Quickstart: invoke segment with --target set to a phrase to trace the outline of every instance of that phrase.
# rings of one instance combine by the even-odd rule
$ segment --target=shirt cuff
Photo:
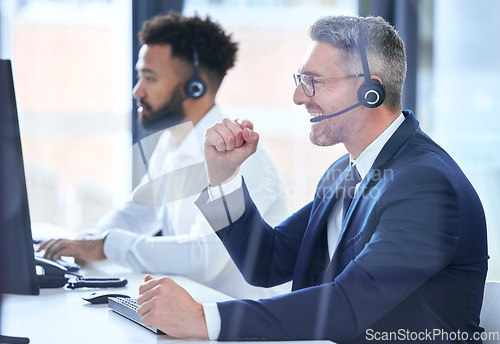
[[[127,231],[115,229],[116,230],[110,230],[106,235],[106,240],[104,240],[104,245],[103,247],[104,253],[108,260],[113,261],[119,264],[126,264],[126,257],[129,249],[133,242],[137,240],[138,235]]]
[[[217,340],[220,334],[221,326],[221,318],[219,312],[218,307],[216,303],[207,303],[202,305],[204,312],[205,318],[209,340],[213,341]]]
[[[210,201],[212,201],[216,200],[220,198],[224,195],[227,195],[233,192],[242,187],[242,176],[239,170],[236,174],[232,179],[225,183],[215,187],[208,187],[208,192],[210,197]]]

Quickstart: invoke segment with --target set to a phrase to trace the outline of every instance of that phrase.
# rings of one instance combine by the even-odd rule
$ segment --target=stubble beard
[[[337,123],[337,118],[333,118],[324,120],[322,124],[314,124],[311,128],[310,137],[309,135],[310,140],[314,145],[319,146],[332,146],[345,141],[344,140],[345,132],[341,128],[343,127]]]

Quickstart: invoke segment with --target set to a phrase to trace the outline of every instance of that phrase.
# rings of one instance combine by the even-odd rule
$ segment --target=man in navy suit
[[[402,111],[401,94],[406,72],[405,46],[392,26],[380,18],[340,17],[321,18],[309,29],[312,42],[296,75],[295,104],[304,105],[311,118],[311,140],[313,144],[325,146],[343,143],[349,153],[332,164],[319,182],[314,200],[274,229],[262,220],[238,171],[238,167],[254,152],[259,137],[250,122],[224,120],[206,131],[205,149],[210,185],[196,202],[250,284],[269,287],[293,280],[293,292],[281,296],[256,301],[240,300],[211,304],[199,304],[169,278],[155,279],[148,276],[140,289],[139,312],[145,325],[157,327],[174,336],[207,338],[222,340],[293,340],[326,339],[341,343],[361,343],[381,340],[385,342],[452,342],[479,343],[482,329],[478,324],[488,260],[484,211],[475,190],[452,158],[420,129],[418,121],[410,111]]]

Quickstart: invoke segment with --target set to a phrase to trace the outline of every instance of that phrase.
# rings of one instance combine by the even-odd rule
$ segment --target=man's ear
[[[383,85],[382,79],[378,76],[376,75],[371,75],[371,79],[376,80],[382,84]]]

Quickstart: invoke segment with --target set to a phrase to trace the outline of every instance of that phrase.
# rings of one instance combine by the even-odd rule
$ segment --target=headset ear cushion
[[[370,80],[363,83],[358,90],[358,97],[359,101],[366,107],[370,108],[374,108],[380,106],[384,101],[386,97],[386,92],[385,88],[379,81],[374,79],[370,79]]]
[[[184,90],[187,97],[194,99],[198,99],[202,97],[206,92],[207,86],[206,88],[206,84],[204,80],[198,77],[195,77],[188,79],[184,85]]]

